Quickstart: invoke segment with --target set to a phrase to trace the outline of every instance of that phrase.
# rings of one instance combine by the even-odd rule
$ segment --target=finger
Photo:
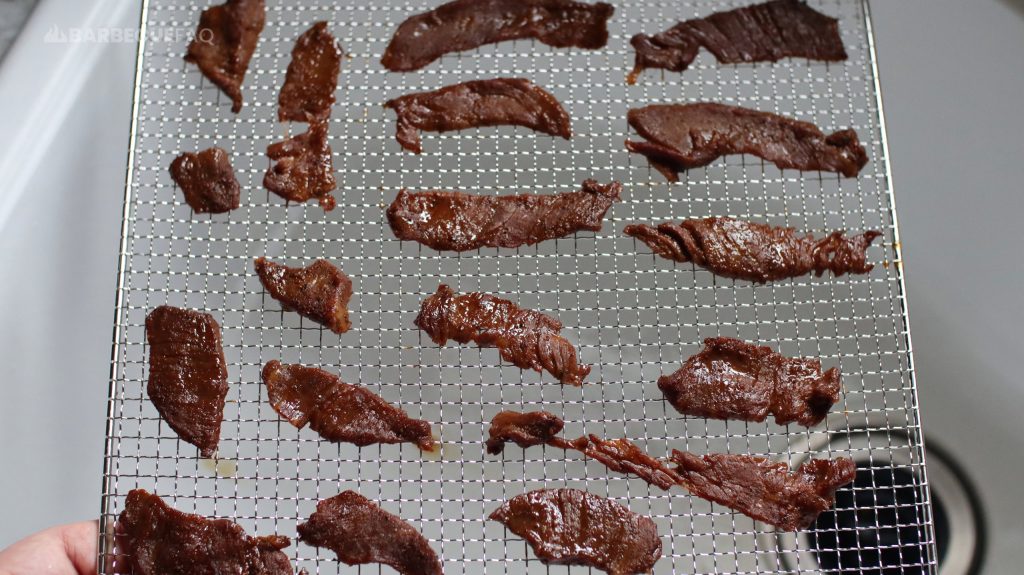
[[[51,528],[23,539],[0,552],[0,575],[95,575],[97,571],[96,567],[98,536],[97,522],[92,521]]]
[[[79,575],[94,575],[97,571],[98,547],[98,521],[93,520],[65,525],[56,528],[59,532],[67,557]]]

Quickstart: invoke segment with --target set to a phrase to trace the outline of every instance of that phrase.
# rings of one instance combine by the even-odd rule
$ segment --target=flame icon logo
[[[67,34],[56,25],[54,25],[49,28],[44,38],[44,42],[49,43],[67,43]]]

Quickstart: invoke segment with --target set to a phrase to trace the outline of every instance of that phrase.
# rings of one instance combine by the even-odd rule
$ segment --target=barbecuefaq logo
[[[44,37],[44,42],[52,44],[78,44],[87,43],[96,44],[119,43],[137,43],[144,37],[139,28],[103,27],[71,27],[65,28],[55,25],[49,28]],[[172,27],[150,27],[145,30],[145,40],[149,42],[166,42],[181,43],[196,40],[203,43],[212,44],[214,37],[213,29],[203,28],[197,31],[188,28]]]

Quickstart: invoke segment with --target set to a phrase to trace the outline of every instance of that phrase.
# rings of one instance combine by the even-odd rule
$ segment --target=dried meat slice
[[[630,575],[650,572],[661,556],[662,546],[656,525],[649,517],[636,514],[616,502],[584,491],[573,489],[541,489],[515,496],[504,503],[488,517],[492,520],[499,521],[514,533],[527,540],[537,557],[545,564],[592,566],[613,575]]]
[[[351,326],[349,318],[348,304],[352,294],[352,282],[344,273],[329,262],[321,259],[304,268],[284,266],[261,257],[255,260],[255,268],[263,286],[274,299],[280,302],[284,309],[296,312],[303,316],[329,328],[333,332],[340,334],[349,330]]]
[[[185,60],[198,66],[201,72],[233,100],[232,112],[239,113],[243,103],[241,85],[265,22],[265,8],[263,0],[227,0],[224,4],[212,6],[202,12],[194,39],[189,44]]]
[[[436,250],[465,251],[487,247],[514,248],[568,236],[580,230],[599,231],[606,213],[620,197],[621,185],[617,181],[602,185],[593,180],[585,180],[580,191],[548,195],[529,194],[501,196],[482,196],[450,191],[432,191],[413,193],[401,190],[387,211],[388,223],[398,239],[417,242]]]
[[[425,451],[434,451],[436,445],[428,422],[411,418],[402,410],[392,405],[364,387],[345,383],[336,376],[320,369],[298,365],[287,365],[273,359],[265,365],[262,372],[262,380],[267,387],[269,403],[278,414],[300,429],[307,425],[327,441],[351,443],[361,447],[374,444],[412,443]]]
[[[781,169],[815,170],[837,172],[847,177],[855,177],[867,162],[867,155],[854,130],[846,129],[826,135],[815,125],[771,113],[714,103],[652,105],[628,110],[628,123],[645,141],[626,140],[626,149],[646,156],[651,165],[672,182],[678,181],[678,172],[707,165],[722,156],[733,154],[751,154],[772,162]]]
[[[424,67],[448,53],[468,50],[487,44],[523,38],[534,38],[545,44],[555,47],[576,47],[590,49],[602,48],[608,41],[607,22],[615,8],[604,2],[592,4],[570,0],[454,0],[429,11],[410,17],[398,27],[381,60],[386,69],[393,71],[413,71]]]
[[[285,82],[280,91],[278,115],[279,121],[322,122],[327,120],[334,102],[342,54],[342,50],[333,36],[328,30],[326,22],[320,20],[298,38],[292,52],[292,59],[287,69]]]
[[[184,513],[171,508],[158,496],[141,489],[136,489],[129,492],[117,523],[118,541],[124,543],[124,551],[134,575],[197,574],[292,575],[293,571],[287,557],[281,550],[290,545],[290,540],[283,536],[250,537],[238,524],[226,519],[211,519],[198,515]]]
[[[546,411],[524,413],[502,412],[492,420],[487,445],[489,453],[496,454],[502,451],[506,442],[514,442],[524,448],[540,444],[577,451],[600,462],[613,471],[637,476],[652,485],[667,491],[673,486],[681,486],[693,495],[718,503],[784,530],[790,531],[805,528],[812,524],[818,515],[835,504],[835,490],[853,481],[857,469],[852,459],[812,460],[791,473],[785,464],[750,455],[712,454],[701,457],[690,453],[674,450],[668,462],[652,457],[626,438],[606,440],[591,434],[574,440],[567,440],[556,435],[564,422]]]
[[[634,68],[627,77],[627,82],[632,85],[645,68],[660,68],[677,72],[685,70],[697,56],[700,46],[711,51],[720,63],[773,62],[790,56],[825,61],[840,61],[848,59],[839,32],[837,20],[816,11],[800,0],[775,0],[681,22],[664,32],[652,36],[637,34],[630,41],[636,51]]]
[[[174,159],[170,167],[170,172],[174,181],[183,191],[186,201],[196,213],[224,213],[240,207],[240,188],[226,151],[216,146],[196,153],[186,152]]]
[[[801,234],[793,228],[780,227],[723,217],[710,218],[685,220],[679,223],[665,222],[655,227],[644,224],[634,224],[626,227],[623,232],[638,239],[648,245],[656,255],[678,262],[691,262],[720,276],[762,283],[801,276],[812,273],[819,277],[828,270],[837,276],[869,273],[874,266],[866,262],[866,250],[881,233],[875,230],[848,237],[841,231],[835,231],[818,240],[809,234]]]
[[[678,371],[658,378],[658,386],[668,401],[681,413],[689,416],[762,422],[771,414],[779,425],[794,423],[809,427],[819,424],[838,400],[841,386],[839,369],[833,367],[823,373],[819,359],[785,357],[766,346],[760,346],[732,338],[706,338],[704,350],[687,360]]]
[[[265,188],[288,201],[305,202],[315,198],[326,212],[335,208],[335,198],[329,193],[337,187],[333,172],[332,151],[328,142],[328,126],[326,121],[311,123],[306,132],[294,136],[286,140],[272,144],[267,149],[267,155],[274,162],[265,175],[263,182]]]
[[[439,559],[423,535],[399,517],[388,512],[366,498],[351,490],[318,502],[316,510],[306,522],[298,526],[299,540],[317,547],[325,547],[335,552],[339,560],[348,565],[379,563],[391,566],[402,575],[442,575],[442,568]]]
[[[526,79],[510,78],[500,78],[465,82],[428,92],[410,94],[387,101],[384,105],[397,113],[396,138],[402,147],[415,153],[421,153],[420,130],[436,132],[458,131],[470,128],[506,125],[524,126],[538,132],[569,139],[571,135],[569,116],[554,96]]]
[[[835,493],[841,487],[852,482],[856,476],[856,465],[852,459],[814,460],[805,463],[792,473],[785,463],[773,462],[765,458],[744,455],[712,454],[701,456],[674,450],[670,459],[677,464],[676,471],[681,478],[681,484],[690,492],[705,499],[719,503],[753,518],[775,526],[788,532],[808,528],[822,512],[831,508],[835,503]]]
[[[150,353],[147,393],[160,415],[183,440],[198,447],[203,457],[213,457],[217,448],[228,386],[226,361],[223,354],[220,327],[210,314],[164,305],[152,310],[146,318],[146,335]]]
[[[459,295],[442,283],[436,293],[423,301],[415,325],[427,333],[436,344],[443,345],[450,339],[462,344],[472,341],[481,347],[496,347],[503,359],[522,369],[548,372],[564,384],[579,386],[590,371],[590,366],[578,364],[575,347],[559,334],[562,324],[556,319],[535,311],[521,308],[509,300],[478,292]]]

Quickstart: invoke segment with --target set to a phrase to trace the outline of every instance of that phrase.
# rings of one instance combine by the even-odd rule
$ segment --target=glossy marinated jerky
[[[655,523],[648,517],[642,516],[611,500],[583,491],[572,489],[542,489],[518,495],[502,504],[489,518],[500,522],[517,535],[526,539],[539,559],[545,564],[578,565],[593,567],[614,575],[629,575],[649,572],[661,556],[662,546]]]
[[[866,251],[873,240],[882,234],[876,230],[849,237],[839,230],[817,240],[811,234],[801,234],[793,228],[779,227],[722,217],[685,220],[679,223],[665,222],[655,227],[643,224],[631,224],[624,229],[625,233],[644,242],[659,256],[678,262],[691,262],[720,276],[762,283],[801,276],[812,273],[819,277],[828,270],[837,276],[869,273],[874,266],[866,262]]]
[[[612,204],[620,198],[621,186],[618,182],[602,185],[593,180],[585,180],[581,191],[547,195],[482,196],[450,191],[432,191],[413,193],[401,190],[387,211],[388,223],[398,239],[418,242],[436,250],[466,251],[485,247],[512,248],[567,236],[581,230],[597,231],[601,229],[603,218]]]
[[[735,154],[751,154],[772,162],[781,169],[837,172],[847,177],[855,177],[867,162],[866,152],[852,128],[826,135],[815,125],[771,113],[714,103],[652,105],[628,110],[628,122],[646,141],[626,140],[627,150],[646,156],[653,167],[673,182],[678,180],[678,172],[707,165],[721,156]]]
[[[700,46],[711,51],[720,63],[773,62],[790,56],[827,61],[841,61],[847,58],[839,32],[837,20],[815,11],[800,0],[777,0],[713,14],[706,17],[684,21],[665,31],[653,36],[638,34],[632,37],[631,43],[636,51],[634,68],[626,80],[632,85],[645,68],[660,68],[678,72],[685,70],[697,56]]]
[[[309,424],[310,428],[328,441],[351,443],[360,447],[375,444],[413,443],[423,450],[430,451],[436,449],[429,422],[410,418],[403,410],[392,405],[362,386],[344,383],[337,376],[320,369],[298,365],[287,365],[273,359],[265,365],[262,372],[262,380],[267,387],[269,403],[278,414],[300,429]]]
[[[810,460],[792,473],[785,463],[773,462],[765,458],[742,455],[712,454],[701,456],[674,450],[670,459],[679,466],[675,470],[681,478],[681,484],[694,494],[708,500],[716,502],[786,531],[793,531],[809,527],[821,513],[835,505],[835,490],[855,480],[856,466],[853,459]]]
[[[543,411],[528,412],[524,413],[512,411],[501,411],[492,419],[489,430],[489,438],[486,442],[487,452],[491,454],[499,454],[503,451],[505,443],[511,441],[524,448],[536,445],[549,443],[563,428],[564,422],[553,414]]]
[[[280,142],[272,144],[267,148],[267,155],[274,163],[267,171],[263,181],[264,187],[288,201],[304,202],[315,198],[326,212],[335,208],[335,198],[329,193],[337,187],[333,171],[332,152],[327,139],[327,122],[312,122],[307,131]]]
[[[316,511],[312,514],[307,522],[298,526],[299,539],[308,544],[319,547],[325,547],[335,552],[339,560],[348,565],[379,563],[391,566],[402,575],[442,575],[441,562],[421,533],[400,518],[385,511],[377,505],[354,491],[346,491],[338,495],[318,502]]]
[[[186,201],[196,213],[225,213],[240,206],[240,188],[229,160],[228,154],[221,148],[214,147],[195,153],[185,152],[173,160],[170,167],[171,177],[182,190]]]
[[[168,506],[157,496],[140,489],[136,489],[129,492],[117,523],[118,538],[124,545],[123,551],[134,575],[157,575],[174,574],[211,575],[227,574],[250,575],[292,575],[293,572],[287,556],[280,550],[290,545],[290,540],[283,536],[249,537],[239,525],[225,519],[209,519],[198,515],[182,513]]]
[[[469,50],[486,44],[525,38],[534,38],[543,43],[555,47],[576,47],[590,49],[602,48],[608,40],[607,22],[614,10],[611,5],[604,3],[591,4],[569,0],[455,0],[405,20],[397,29],[382,58],[381,63],[390,71],[411,71],[424,67],[448,53]]]
[[[316,23],[298,38],[292,52],[292,58],[287,70],[285,81],[279,95],[278,117],[280,121],[315,122],[326,121],[329,116],[335,97],[342,53],[341,49],[327,28],[327,22],[321,21]]]
[[[347,307],[352,294],[352,282],[344,273],[329,262],[321,259],[304,268],[294,268],[285,266],[260,257],[255,260],[255,268],[262,284],[274,299],[280,302],[284,309],[296,312],[303,316],[329,328],[333,332],[340,334],[349,330],[351,326]]]
[[[658,386],[668,401],[681,413],[689,416],[762,422],[771,414],[779,425],[794,423],[809,427],[824,420],[832,406],[838,401],[841,383],[838,368],[832,368],[822,373],[819,359],[785,357],[766,346],[759,346],[733,338],[708,338],[702,351],[688,359],[678,371],[658,378]]]
[[[507,125],[523,126],[539,132],[568,139],[571,135],[570,119],[563,107],[551,94],[527,80],[511,78],[470,81],[445,87],[434,91],[410,94],[387,101],[384,105],[397,113],[396,138],[402,147],[416,153],[421,153],[420,131],[444,132],[479,127]]]
[[[161,305],[149,313],[146,319],[146,335],[150,353],[147,394],[161,416],[183,440],[198,447],[203,457],[213,457],[217,447],[227,391],[227,369],[222,347],[220,327],[210,314]]]
[[[481,347],[496,347],[502,358],[522,369],[548,372],[564,384],[579,386],[590,371],[590,367],[578,363],[576,351],[567,339],[558,334],[563,326],[557,319],[535,311],[521,308],[509,300],[478,292],[459,295],[442,283],[436,293],[423,301],[415,325],[427,333],[436,344],[443,345],[450,339],[462,344],[472,341]]]
[[[755,456],[718,454],[699,456],[675,450],[668,462],[650,456],[638,446],[627,439],[606,440],[591,434],[570,441],[556,435],[564,422],[556,416],[542,411],[528,413],[502,412],[492,420],[487,445],[489,454],[501,453],[505,443],[511,441],[523,447],[544,444],[568,450],[574,450],[600,462],[613,471],[637,476],[652,485],[667,491],[673,486],[683,487],[693,495],[715,502],[785,530],[793,530],[808,527],[819,514],[834,505],[835,490],[852,481],[855,474],[855,465],[851,459],[813,460],[790,474],[786,465]]]
[[[212,6],[202,12],[195,37],[189,44],[185,60],[198,66],[201,72],[233,100],[232,112],[237,113],[241,110],[243,99],[240,88],[265,21],[265,8],[263,0],[229,0],[223,4]]]

